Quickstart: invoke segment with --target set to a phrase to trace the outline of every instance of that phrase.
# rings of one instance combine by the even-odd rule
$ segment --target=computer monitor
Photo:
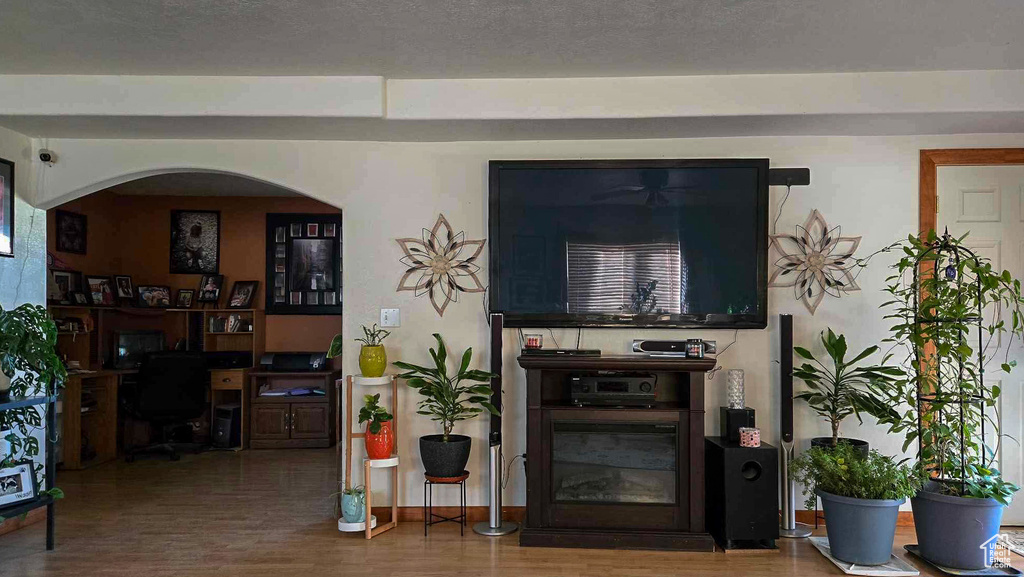
[[[146,331],[129,331],[115,332],[114,337],[115,348],[114,353],[113,366],[117,369],[136,369],[140,366],[145,354],[152,352],[166,351],[165,342],[165,332],[156,330]]]

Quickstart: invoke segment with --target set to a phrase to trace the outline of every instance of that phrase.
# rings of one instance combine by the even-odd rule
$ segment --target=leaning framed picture
[[[112,306],[116,305],[115,290],[110,276],[101,276],[85,275],[85,292],[90,296],[91,304],[97,306]]]
[[[31,460],[26,460],[13,463],[0,469],[0,508],[12,506],[36,498],[38,490]]]
[[[227,304],[227,308],[250,309],[259,286],[259,281],[236,281],[233,286]]]
[[[174,210],[171,213],[170,255],[170,274],[212,274],[219,272],[220,211],[196,211]]]
[[[15,203],[14,180],[14,170],[15,166],[13,162],[0,158],[0,257],[14,257],[13,245],[14,239],[14,211]]]
[[[49,300],[51,304],[69,305],[70,304],[81,304],[74,301],[73,294],[77,291],[83,291],[82,277],[81,273],[76,271],[50,269],[49,282],[52,283],[52,287],[48,287]]]
[[[319,214],[271,213],[266,216],[266,253],[265,310],[267,315],[297,314],[308,315],[325,314],[342,314],[342,216],[340,212]]]
[[[116,275],[114,278],[115,287],[118,299],[134,299],[134,293],[132,279],[130,275]]]
[[[191,309],[194,301],[195,289],[179,289],[176,296],[175,308],[182,309]]]
[[[216,303],[219,301],[224,279],[223,275],[213,274],[203,276],[201,280],[197,302],[204,303]]]
[[[137,306],[144,308],[168,308],[171,304],[171,291],[170,287],[162,285],[140,285],[136,287],[137,293]]]

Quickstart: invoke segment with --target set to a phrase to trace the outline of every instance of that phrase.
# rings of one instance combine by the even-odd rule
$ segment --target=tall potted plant
[[[979,570],[991,563],[991,550],[983,546],[997,536],[1003,510],[1019,487],[1002,479],[993,465],[996,454],[991,444],[998,435],[994,422],[983,411],[995,405],[1001,390],[984,371],[991,360],[986,343],[1008,333],[1007,351],[1024,332],[1021,285],[1008,271],[997,272],[987,260],[975,255],[958,239],[945,234],[940,238],[932,231],[923,240],[911,236],[898,247],[904,252],[885,288],[892,298],[882,306],[891,307],[891,341],[901,347],[902,377],[873,383],[872,388],[879,398],[874,415],[893,432],[905,435],[904,450],[917,442],[919,464],[932,478],[911,501],[921,555],[934,563],[960,569]],[[1004,359],[1000,368],[1008,374],[1016,364]],[[1001,308],[1009,323],[990,312]]]
[[[804,400],[812,410],[829,423],[832,436],[812,438],[812,447],[836,447],[840,442],[840,427],[843,420],[852,415],[862,422],[860,412],[876,401],[867,388],[872,380],[883,380],[902,374],[900,370],[884,366],[856,366],[859,362],[879,351],[877,346],[868,347],[850,359],[846,358],[848,347],[845,335],[834,333],[830,327],[819,334],[820,341],[828,357],[828,363],[820,361],[806,348],[794,346],[794,351],[802,358],[815,364],[805,363],[793,370],[793,376],[804,381],[808,388],[793,397]],[[869,449],[868,443],[864,440],[843,438],[842,442],[853,446],[866,456]]]
[[[4,382],[10,381],[7,391],[1,395],[5,400],[11,397],[31,397],[43,395],[56,395],[64,386],[68,374],[56,351],[57,328],[44,306],[25,304],[10,310],[0,309],[0,371],[5,377]],[[5,431],[5,453],[0,456],[0,466],[7,466],[15,462],[36,457],[39,453],[39,443],[33,432],[43,428],[43,417],[37,407],[31,406],[0,411],[0,431]],[[55,498],[61,498],[64,492],[55,488],[46,492]],[[35,470],[37,481],[41,481],[42,465],[36,465]],[[46,434],[56,434],[50,430]]]
[[[423,436],[419,440],[420,452],[426,473],[431,476],[442,477],[454,477],[462,474],[468,461],[471,447],[471,437],[451,433],[456,422],[474,418],[485,411],[498,415],[497,409],[489,402],[491,389],[487,382],[496,376],[492,373],[468,368],[472,360],[472,348],[468,348],[463,354],[457,372],[449,375],[446,347],[440,334],[434,333],[438,348],[429,350],[434,367],[427,367],[399,361],[393,364],[407,372],[398,376],[424,397],[418,404],[418,414],[424,415],[441,424],[443,433]]]
[[[379,404],[380,394],[365,395],[364,404],[359,413],[359,424],[367,423],[364,440],[367,454],[370,459],[386,459],[392,456],[394,444],[394,437],[392,427],[393,416]]]
[[[921,485],[921,476],[917,469],[874,451],[863,454],[857,447],[844,443],[829,447],[813,447],[792,462],[791,467],[794,479],[804,485],[807,498],[806,509],[815,509],[817,497],[822,501],[827,523],[827,533],[831,554],[838,560],[860,565],[879,565],[889,561],[897,522],[899,507],[909,498],[914,496]]]

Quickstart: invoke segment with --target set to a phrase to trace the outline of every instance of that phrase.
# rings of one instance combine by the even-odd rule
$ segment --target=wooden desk
[[[64,469],[81,469],[113,460],[117,457],[118,388],[122,374],[133,374],[137,371],[109,370],[100,370],[95,372],[69,374],[65,387],[61,395],[62,407],[62,457]],[[95,457],[83,461],[81,453],[83,435],[88,439],[90,446],[96,450]],[[82,413],[82,401],[83,393],[90,393],[98,400],[95,408]]]

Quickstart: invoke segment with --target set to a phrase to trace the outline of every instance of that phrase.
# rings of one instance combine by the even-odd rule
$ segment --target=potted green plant
[[[938,565],[969,570],[984,569],[991,561],[991,550],[984,546],[998,534],[1003,510],[1019,487],[1002,479],[993,465],[997,454],[990,444],[998,435],[995,422],[983,412],[996,404],[1001,391],[993,379],[984,372],[989,360],[984,342],[1008,333],[1007,351],[1024,332],[1021,283],[1007,271],[997,272],[988,260],[975,255],[958,239],[945,234],[940,238],[932,231],[923,240],[912,236],[895,246],[903,252],[885,289],[892,299],[882,305],[891,309],[886,318],[893,320],[890,340],[904,353],[897,359],[904,373],[898,378],[872,383],[872,389],[879,399],[872,414],[893,433],[904,434],[904,450],[917,442],[919,466],[932,477],[911,501],[921,556]],[[1008,374],[1016,363],[1003,360],[1000,368]],[[1001,308],[1003,319],[984,312],[990,308]]]
[[[804,381],[808,388],[793,397],[805,401],[812,410],[830,424],[831,437],[812,438],[812,447],[836,447],[840,441],[840,427],[843,420],[852,415],[862,422],[860,412],[876,401],[869,391],[868,386],[871,381],[891,378],[902,373],[897,369],[884,366],[856,366],[859,362],[874,354],[880,349],[876,346],[868,347],[850,359],[846,358],[848,347],[845,336],[828,328],[819,335],[822,346],[828,357],[828,363],[820,361],[805,347],[793,347],[796,354],[809,361],[794,369],[793,376]],[[865,456],[870,448],[864,440],[843,438],[841,442],[854,446]]]
[[[908,498],[913,497],[921,486],[921,473],[913,467],[871,450],[865,456],[857,447],[844,443],[829,447],[813,447],[790,463],[793,478],[804,485],[808,509],[815,509],[817,497],[821,499],[825,513],[827,534],[832,555],[839,560],[860,565],[879,565],[889,561],[900,507]]]
[[[342,515],[347,523],[361,523],[365,521],[365,490],[363,486],[358,486],[342,490],[341,498],[341,505]]]
[[[427,367],[396,361],[394,365],[407,371],[399,376],[424,397],[418,404],[418,414],[429,416],[434,421],[441,423],[442,434],[426,435],[419,438],[420,454],[427,474],[436,477],[454,477],[462,474],[468,461],[471,447],[471,440],[469,436],[451,434],[456,422],[473,418],[485,411],[497,415],[499,411],[489,402],[491,390],[488,381],[498,375],[469,368],[472,360],[472,348],[468,348],[462,356],[457,372],[449,374],[447,364],[447,350],[440,334],[434,333],[438,348],[429,350],[434,367]]]
[[[365,395],[364,404],[359,413],[359,424],[367,423],[364,440],[367,454],[370,459],[386,459],[392,456],[394,445],[394,438],[392,426],[393,416],[379,404],[380,394]]]
[[[383,344],[384,339],[390,335],[390,331],[380,328],[375,323],[371,328],[361,327],[365,336],[355,339],[362,344],[359,357],[359,364],[361,375],[367,377],[382,377],[387,367],[387,356]],[[333,338],[328,350],[328,358],[334,358],[342,355],[343,343],[342,335],[338,334]]]
[[[64,386],[68,374],[56,351],[57,329],[46,308],[38,305],[25,304],[10,310],[0,309],[0,372],[9,383],[6,392],[0,392],[2,399],[56,395]],[[32,433],[43,427],[43,416],[35,406],[0,411],[0,431],[4,432],[4,454],[0,456],[0,466],[7,466],[17,461],[36,458],[39,453],[39,441]],[[59,488],[39,492],[46,493],[57,499],[64,495]],[[42,487],[42,465],[36,465],[37,480]],[[56,434],[50,430],[46,434]]]

